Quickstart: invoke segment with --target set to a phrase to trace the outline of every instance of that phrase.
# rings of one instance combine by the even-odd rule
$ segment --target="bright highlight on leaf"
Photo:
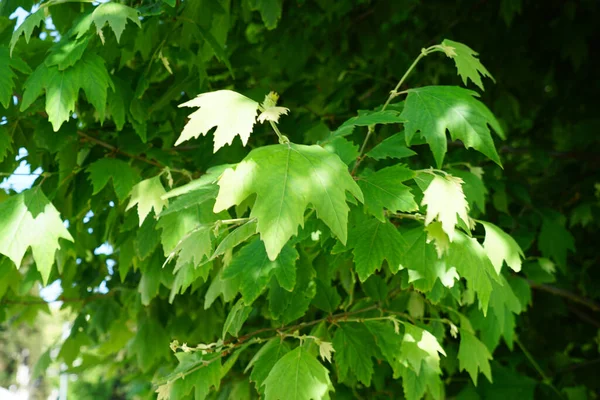
[[[84,91],[88,100],[96,109],[100,120],[104,120],[109,87],[114,90],[112,81],[107,71],[102,58],[94,54],[87,54],[73,66],[61,71],[57,66],[48,67],[44,64],[40,64],[36,70],[31,74],[25,83],[23,97],[19,110],[24,111],[45,91],[46,95],[46,111],[55,131],[58,131],[64,122],[68,121],[71,114],[75,109],[75,105],[78,99],[80,88]]]
[[[15,46],[19,39],[23,33],[27,44],[28,44],[35,28],[39,26],[43,22],[45,18],[45,8],[40,8],[34,13],[29,15],[17,29],[13,33],[10,42],[10,53],[11,57]]]
[[[481,77],[488,77],[494,81],[493,77],[481,63],[477,56],[479,54],[467,46],[461,43],[446,39],[442,42],[442,46],[448,51],[445,51],[447,56],[454,59],[458,73],[461,77],[464,85],[466,86],[469,79],[471,79],[482,91],[484,88]]]
[[[442,229],[448,236],[450,242],[453,242],[455,227],[458,222],[457,216],[461,218],[463,222],[469,225],[469,220],[468,213],[469,207],[462,189],[462,179],[448,175],[444,177],[435,174],[433,179],[425,191],[422,203],[423,206],[427,206],[427,211],[424,225],[428,225],[435,220],[440,221]]]
[[[22,260],[28,248],[31,247],[36,266],[42,277],[43,282],[47,284],[55,257],[55,252],[60,248],[59,239],[74,240],[64,225],[57,210],[49,201],[39,188],[34,188],[11,197],[0,203],[0,253],[10,258],[19,269]]]
[[[428,142],[438,167],[442,165],[447,149],[446,129],[450,134],[452,140],[461,140],[467,148],[473,148],[481,152],[499,165],[501,164],[488,125],[503,139],[505,134],[495,117],[485,105],[474,98],[478,93],[458,87],[448,86],[427,86],[415,89],[409,89],[401,117],[407,120],[405,124],[406,142],[410,145],[412,139],[417,132]]]
[[[162,200],[162,196],[166,194],[166,192],[160,180],[160,175],[152,178],[142,181],[133,187],[131,194],[131,198],[126,210],[130,209],[137,205],[138,206],[139,226],[141,226],[148,214],[153,210],[155,215],[159,215],[163,208],[168,207],[168,200]]]
[[[363,202],[363,194],[348,172],[346,165],[335,155],[318,146],[308,146],[289,143],[262,147],[254,150],[234,169],[226,170],[219,181],[220,190],[213,211],[218,212],[240,204],[249,196],[256,193],[257,197],[250,215],[257,219],[259,232],[270,260],[275,260],[288,239],[297,233],[298,226],[304,226],[304,213],[309,204],[313,205],[319,218],[323,220],[342,243],[346,243],[347,233],[348,211],[345,192],[348,191],[359,200]]]
[[[200,134],[206,135],[210,129],[216,126],[217,128],[214,134],[214,153],[226,144],[231,145],[235,136],[239,136],[244,146],[247,144],[256,119],[256,115],[259,103],[231,90],[220,90],[218,91],[201,94],[194,99],[179,105],[179,107],[200,107],[190,115],[190,119],[175,144],[178,145],[187,140],[197,138]]]
[[[495,225],[488,222],[478,221],[480,223],[484,226],[486,234],[483,246],[497,273],[500,274],[501,269],[504,261],[514,272],[520,272],[522,263],[521,259],[525,256],[515,240],[509,235]]]
[[[141,23],[139,19],[139,12],[131,7],[115,2],[110,2],[101,4],[95,8],[91,16],[91,18],[96,26],[97,32],[104,44],[105,40],[101,29],[108,23],[115,35],[118,43],[129,19],[141,28]]]

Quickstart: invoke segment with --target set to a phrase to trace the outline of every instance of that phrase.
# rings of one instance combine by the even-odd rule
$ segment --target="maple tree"
[[[552,382],[519,339],[517,321],[532,305],[532,289],[555,280],[556,269],[567,272],[567,261],[576,247],[563,215],[549,208],[535,208],[535,220],[511,218],[504,160],[498,143],[511,137],[506,120],[495,116],[496,105],[483,96],[495,80],[471,46],[445,38],[416,52],[390,71],[398,83],[378,82],[379,100],[370,95],[366,105],[348,100],[363,82],[330,79],[338,67],[321,67],[319,93],[283,78],[309,66],[301,60],[278,56],[277,49],[295,42],[293,14],[287,22],[282,1],[230,1],[43,2],[18,25],[8,17],[19,6],[31,9],[30,1],[21,0],[0,5],[0,124],[0,167],[9,177],[23,159],[39,174],[31,189],[0,191],[0,321],[10,328],[32,320],[49,305],[36,297],[36,283],[61,285],[60,302],[74,315],[69,336],[40,356],[37,371],[62,362],[73,374],[98,368],[113,382],[112,395],[124,398],[193,399],[217,398],[248,399],[407,398],[483,398],[507,381],[524,382],[521,398],[533,398],[534,389],[558,398],[582,391],[571,382]],[[502,347],[522,354],[541,377],[538,390],[530,377],[496,358]],[[589,224],[598,206],[596,197],[575,213],[570,224]],[[442,76],[416,75],[424,64],[444,67]],[[269,44],[251,51],[231,39],[240,35],[251,45]],[[510,195],[534,207],[525,189]],[[319,15],[301,2],[305,9],[289,13]],[[273,34],[287,28],[282,44]],[[330,16],[343,12],[331,5]],[[281,71],[270,64],[281,61]]]

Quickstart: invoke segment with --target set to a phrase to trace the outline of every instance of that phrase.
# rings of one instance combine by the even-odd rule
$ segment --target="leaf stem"
[[[394,89],[390,93],[386,101],[382,107],[381,111],[385,111],[388,106],[393,99],[399,95],[407,91],[397,92],[422,58],[435,51],[438,51],[438,45],[435,45],[428,48],[423,48],[420,54],[413,62],[398,82]],[[352,170],[351,175],[355,175],[359,165],[362,161],[364,152],[366,148],[368,141],[373,134],[375,129],[375,125],[369,125],[368,128],[367,134],[365,138],[361,147],[354,166]]]
[[[290,142],[288,138],[280,132],[279,128],[277,126],[273,121],[269,121],[270,125],[277,135],[279,139],[279,143],[282,144],[286,144]]]

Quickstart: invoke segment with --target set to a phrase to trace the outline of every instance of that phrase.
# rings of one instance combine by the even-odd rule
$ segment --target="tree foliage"
[[[522,70],[547,68],[548,61],[516,56],[523,36],[539,34],[510,27],[524,7],[520,1],[502,1],[497,12],[479,11],[479,18],[463,17],[463,1],[437,8],[410,2],[240,0],[67,2],[18,0],[0,3],[0,169],[9,179],[0,193],[0,318],[6,330],[34,321],[47,302],[36,297],[37,284],[61,286],[60,301],[73,317],[69,336],[43,358],[38,370],[62,362],[73,375],[97,369],[112,386],[105,398],[207,399],[448,398],[585,398],[599,388],[593,377],[572,373],[597,359],[599,333],[587,311],[597,312],[596,254],[589,242],[598,229],[599,188],[593,162],[578,156],[599,141],[588,133],[599,125],[584,104],[578,108],[566,100],[579,86]],[[552,49],[565,47],[557,74],[569,68],[587,70],[585,50],[559,41]],[[477,33],[490,21],[509,33],[506,43],[487,44]],[[8,187],[23,162],[35,173],[33,187],[20,191]],[[570,313],[584,321],[571,327],[555,327],[553,321]],[[32,11],[19,25],[9,17],[19,6]],[[548,339],[549,325],[564,331],[564,339]],[[584,6],[572,5],[571,13],[581,13]],[[580,31],[582,44],[593,33]],[[566,18],[572,29],[587,30]]]

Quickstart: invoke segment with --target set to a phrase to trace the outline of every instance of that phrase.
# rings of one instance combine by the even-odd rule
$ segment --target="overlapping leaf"
[[[333,389],[329,376],[328,370],[313,356],[306,351],[302,346],[300,346],[286,354],[276,362],[263,384],[265,387],[265,400],[286,400],[292,398],[296,400],[309,400],[324,399],[328,397],[328,392]]]
[[[27,249],[31,246],[34,260],[45,284],[48,280],[55,257],[56,250],[60,247],[59,239],[74,240],[64,225],[57,210],[48,200],[40,188],[35,188],[10,197],[0,204],[0,253],[6,255],[19,267]]]
[[[318,146],[308,146],[289,143],[285,144],[268,146],[253,150],[235,169],[226,170],[219,181],[220,188],[214,210],[217,212],[242,203],[246,198],[255,193],[257,197],[250,215],[257,219],[257,227],[266,248],[269,259],[274,260],[290,237],[297,234],[298,226],[304,225],[304,213],[309,203],[313,205],[319,218],[323,220],[341,242],[345,243],[347,236],[348,207],[346,203],[346,190],[363,202],[363,194],[348,172],[345,164],[335,155]]]
[[[478,93],[457,87],[449,86],[427,86],[408,90],[408,94],[401,117],[407,120],[404,124],[407,144],[411,143],[412,138],[419,132],[420,136],[424,137],[432,151],[438,167],[442,165],[447,149],[447,142],[446,131],[449,131],[452,140],[461,140],[465,147],[476,149],[498,164],[501,165],[488,125],[501,137],[504,138],[504,132],[495,117],[485,105],[474,98]]]
[[[456,67],[461,78],[465,86],[469,79],[474,83],[482,90],[484,89],[481,77],[488,77],[494,81],[494,79],[487,69],[483,66],[477,56],[479,54],[464,44],[446,39],[445,38],[441,45],[447,48],[446,54],[455,61]]]

